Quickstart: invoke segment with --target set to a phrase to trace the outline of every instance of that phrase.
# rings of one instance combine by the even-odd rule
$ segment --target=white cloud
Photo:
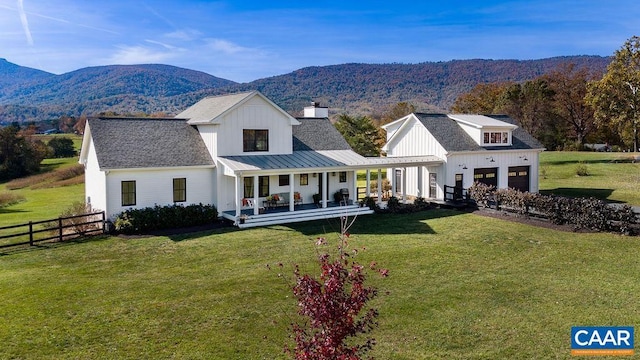
[[[174,57],[174,54],[171,52],[155,51],[149,48],[141,46],[121,46],[117,52],[104,61],[109,64],[138,64],[159,63],[165,61]]]
[[[257,52],[257,50],[252,49],[240,46],[229,41],[221,39],[217,39],[208,39],[207,42],[209,48],[215,51],[230,55],[233,54],[253,52]]]

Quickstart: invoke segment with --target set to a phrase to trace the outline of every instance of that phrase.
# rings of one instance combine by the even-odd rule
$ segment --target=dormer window
[[[243,152],[265,152],[269,151],[269,147],[268,130],[256,129],[243,129]]]
[[[491,145],[490,144],[496,145],[500,144],[501,145],[505,145],[509,144],[509,132],[498,132],[490,131],[492,132],[486,131],[488,132],[483,132],[483,144]]]

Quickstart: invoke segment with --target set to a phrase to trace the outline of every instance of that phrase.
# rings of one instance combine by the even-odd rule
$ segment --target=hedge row
[[[497,209],[506,210],[529,216],[535,216],[545,218],[556,224],[565,224],[572,225],[575,230],[584,229],[599,231],[614,232],[632,235],[638,235],[640,229],[638,217],[630,206],[624,205],[618,205],[614,206],[604,201],[593,198],[572,198],[534,193],[522,192],[512,189],[499,189],[480,183],[476,183],[468,189],[470,196],[479,206],[488,207],[493,206]]]
[[[397,197],[390,197],[387,203],[387,207],[383,209],[379,207],[375,199],[371,197],[365,197],[361,202],[361,206],[366,206],[373,210],[377,213],[411,213],[426,210],[430,208],[429,204],[424,198],[420,197],[416,198],[412,204],[405,204],[401,203]]]
[[[214,205],[193,204],[188,206],[174,205],[149,207],[140,209],[130,209],[118,214],[114,221],[115,229],[118,232],[129,234],[155,230],[185,227],[202,225],[214,223],[218,220],[218,211]]]

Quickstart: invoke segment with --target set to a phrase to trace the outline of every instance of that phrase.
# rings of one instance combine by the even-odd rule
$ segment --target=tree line
[[[554,150],[568,149],[579,150],[584,148],[585,143],[605,143],[626,150],[638,151],[638,108],[640,104],[640,37],[634,36],[625,42],[621,49],[617,50],[612,61],[603,76],[591,73],[585,68],[578,68],[573,64],[564,64],[554,71],[523,83],[490,83],[477,85],[469,92],[458,97],[452,108],[452,112],[487,114],[504,113],[519,121],[521,126],[539,140],[547,149]]]

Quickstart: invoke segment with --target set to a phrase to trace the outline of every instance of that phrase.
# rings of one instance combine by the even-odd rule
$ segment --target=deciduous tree
[[[640,97],[640,37],[634,36],[625,42],[621,49],[616,51],[613,59],[601,80],[590,83],[586,100],[594,108],[596,121],[598,126],[615,128],[622,138],[629,144],[633,146],[634,151],[639,151],[638,136]]]

